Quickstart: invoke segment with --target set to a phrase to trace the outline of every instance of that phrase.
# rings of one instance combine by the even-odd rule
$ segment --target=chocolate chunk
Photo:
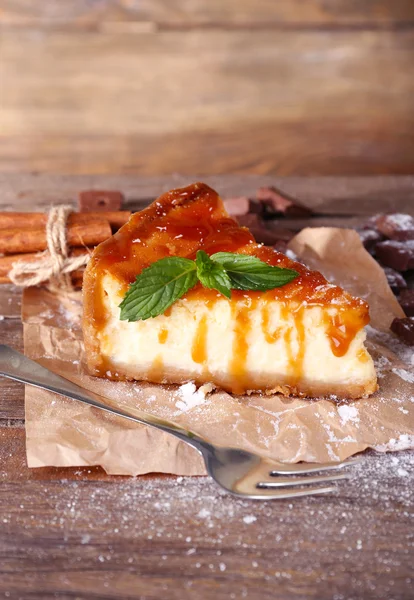
[[[257,242],[262,243],[266,245],[273,246],[279,242],[287,242],[294,236],[294,232],[291,231],[284,228],[275,227],[269,228],[263,220],[260,215],[251,213],[237,217],[239,224],[248,228],[255,238]]]
[[[294,218],[306,218],[312,216],[313,212],[312,210],[274,187],[262,187],[257,190],[256,195],[257,199],[264,207],[265,212],[270,215],[276,215]]]
[[[370,220],[376,229],[386,237],[390,239],[399,241],[414,240],[414,219],[411,215],[402,213],[396,213],[392,214],[383,214],[377,215]]]
[[[391,330],[402,340],[407,344],[414,347],[414,319],[407,317],[405,318],[395,318],[391,325]]]
[[[273,243],[273,248],[278,252],[285,254],[286,254],[287,248],[288,247],[287,242],[282,240],[278,240],[274,245]]]
[[[404,277],[406,281],[408,289],[414,289],[414,271],[409,271],[404,273]]]
[[[414,317],[414,289],[405,289],[402,290],[398,299],[401,306],[408,317]]]
[[[389,267],[383,267],[383,269],[387,278],[388,283],[394,293],[397,294],[403,289],[407,288],[407,283],[404,278],[400,273]]]
[[[376,244],[381,241],[384,240],[384,236],[380,233],[374,229],[366,228],[362,229],[356,229],[364,246],[370,252],[374,251]]]
[[[390,267],[398,271],[405,271],[410,269],[414,269],[414,240],[410,240],[403,242],[392,240],[387,240],[377,244],[375,248],[376,257],[386,266]]]
[[[124,195],[119,191],[89,190],[79,192],[78,201],[79,212],[113,211],[119,211],[124,201]]]
[[[227,211],[230,215],[236,217],[246,215],[250,213],[259,214],[263,212],[263,208],[260,203],[245,196],[239,196],[241,197],[228,198],[224,200],[224,204]]]

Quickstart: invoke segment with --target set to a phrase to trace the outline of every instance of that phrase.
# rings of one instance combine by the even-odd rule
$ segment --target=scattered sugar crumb
[[[408,471],[400,467],[400,468],[397,469],[397,472],[399,476],[403,476],[404,477],[409,475]]]
[[[89,543],[91,539],[91,535],[87,534],[83,534],[81,537],[81,544],[87,544]]]
[[[392,372],[399,376],[400,378],[409,383],[414,383],[414,373],[410,373],[410,372],[404,369],[400,368],[394,368],[393,367]]]
[[[374,359],[374,364],[378,378],[383,378],[386,374],[386,373],[389,369],[391,362],[387,357],[383,356],[379,356],[375,361]]]
[[[298,257],[295,252],[288,248],[285,253],[286,256],[292,260],[297,261],[298,261]]]
[[[248,515],[244,517],[243,518],[243,522],[247,524],[251,524],[257,520],[257,518],[253,515]]]
[[[215,386],[211,383],[207,383],[201,386],[197,389],[194,382],[189,382],[180,386],[177,393],[180,395],[181,399],[176,402],[176,407],[183,412],[190,410],[204,403],[207,395],[212,392]]]
[[[414,435],[405,434],[401,434],[398,439],[392,438],[386,443],[374,447],[374,449],[380,452],[394,451],[405,450],[409,449],[414,448]]]
[[[344,405],[340,405],[337,410],[343,424],[345,424],[349,421],[354,423],[359,421],[359,417],[358,410],[355,406]]]
[[[202,508],[197,515],[197,517],[204,519],[208,518],[210,515],[210,511],[204,508]]]
[[[222,572],[226,570],[226,564],[222,562],[220,563],[219,564],[219,568],[221,572],[222,570]]]

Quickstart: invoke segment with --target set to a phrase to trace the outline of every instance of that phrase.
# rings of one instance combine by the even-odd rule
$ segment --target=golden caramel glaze
[[[247,371],[246,365],[247,347],[246,337],[250,328],[249,310],[260,302],[262,313],[262,329],[268,343],[274,343],[280,336],[284,337],[290,357],[292,381],[300,381],[304,347],[303,311],[306,306],[333,307],[335,316],[326,313],[325,325],[332,351],[337,356],[343,356],[357,333],[369,322],[368,305],[363,301],[353,297],[339,287],[329,283],[319,272],[310,270],[271,248],[256,243],[251,233],[228,215],[218,194],[204,183],[196,183],[185,188],[173,190],[164,194],[147,208],[131,216],[128,222],[114,235],[95,249],[84,275],[84,331],[88,361],[97,375],[104,375],[105,363],[100,354],[95,332],[104,326],[106,320],[101,284],[103,275],[109,271],[125,291],[142,270],[161,258],[172,256],[195,258],[197,250],[202,249],[209,255],[222,251],[254,255],[270,265],[295,269],[300,275],[290,283],[266,292],[232,290],[232,311],[236,324],[231,368],[234,384],[232,392],[241,393],[248,388],[245,378]],[[282,303],[282,310],[293,315],[295,327],[299,341],[299,351],[291,352],[292,329],[271,331],[269,327],[270,316],[265,301],[274,299]],[[205,342],[207,333],[205,321],[201,320],[192,351],[193,362],[205,364],[207,359]],[[186,294],[187,299],[201,299],[210,307],[221,297],[216,291],[206,289],[198,284]],[[164,366],[158,361],[149,380],[159,381]],[[167,329],[158,340],[164,344],[168,335]]]

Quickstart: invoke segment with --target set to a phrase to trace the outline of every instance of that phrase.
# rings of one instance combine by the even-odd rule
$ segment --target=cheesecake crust
[[[347,386],[308,381],[301,371],[305,349],[303,321],[306,308],[320,306],[324,312],[323,326],[333,355],[338,358],[345,357],[354,339],[369,321],[368,305],[362,300],[353,297],[337,286],[330,284],[319,272],[310,270],[273,249],[257,244],[248,229],[241,227],[227,214],[217,193],[205,184],[198,183],[166,193],[144,210],[135,214],[116,234],[96,248],[85,272],[83,288],[84,305],[83,330],[88,367],[94,375],[116,379],[135,379],[167,383],[182,383],[191,379],[199,383],[211,381],[216,385],[234,393],[246,393],[250,391],[306,396],[337,396],[341,398],[357,398],[370,395],[376,388],[375,371],[369,379],[348,383]],[[231,313],[234,324],[234,338],[229,373],[211,378],[179,372],[172,366],[157,374],[157,364],[144,368],[140,365],[120,368],[102,348],[105,330],[110,318],[104,281],[108,275],[116,284],[118,291],[124,294],[140,272],[154,262],[167,256],[194,258],[199,248],[210,254],[221,251],[242,253],[256,256],[271,265],[295,269],[300,275],[289,284],[266,292],[232,290]],[[249,316],[257,306],[262,310],[262,327],[266,340],[271,344],[274,333],[266,323],[266,306],[273,307],[275,302],[280,304],[284,317],[294,318],[295,340],[295,351],[291,350],[291,373],[286,377],[278,376],[277,381],[271,376],[256,377],[249,370],[247,341],[251,327]],[[187,302],[202,302],[211,310],[221,297],[215,290],[208,290],[198,284],[182,298]],[[200,322],[193,345],[193,355],[197,363],[204,361],[206,332]],[[288,348],[290,332],[284,331]]]

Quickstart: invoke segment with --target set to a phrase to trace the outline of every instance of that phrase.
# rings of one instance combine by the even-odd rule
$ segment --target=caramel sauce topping
[[[270,316],[271,312],[270,310],[271,306],[267,304],[262,307],[261,312],[261,324],[262,332],[264,336],[267,343],[272,344],[276,342],[280,338],[282,333],[282,329],[278,328],[273,331],[270,330]]]
[[[199,364],[205,365],[207,360],[207,351],[206,347],[207,337],[207,316],[203,315],[200,320],[198,324],[193,343],[192,348],[192,357],[193,361]]]
[[[158,335],[158,340],[160,344],[165,344],[168,338],[168,328],[167,330],[164,326],[159,332]]]
[[[338,357],[344,356],[347,352],[351,343],[361,328],[370,322],[368,314],[362,316],[351,311],[344,310],[334,315],[327,315],[325,318],[325,325],[327,334],[333,354]]]
[[[232,354],[230,361],[230,371],[232,379],[232,391],[236,394],[242,394],[249,388],[246,381],[247,369],[247,358],[249,346],[247,341],[248,335],[251,329],[250,310],[255,307],[248,304],[241,305],[235,303],[232,307],[233,316],[235,320],[234,335]]]
[[[157,355],[154,360],[148,372],[147,377],[149,381],[161,382],[163,378],[164,372],[164,367],[162,359],[160,355]]]
[[[85,296],[85,319],[92,318],[97,329],[103,327],[106,320],[101,287],[102,276],[108,271],[125,289],[142,270],[161,258],[172,256],[195,258],[197,250],[202,249],[210,255],[220,251],[234,252],[256,256],[271,265],[295,269],[300,274],[295,280],[279,288],[264,292],[232,290],[232,298],[236,323],[231,370],[237,388],[242,389],[245,376],[248,345],[246,340],[251,328],[249,312],[259,299],[263,307],[261,312],[262,330],[268,343],[273,343],[282,335],[288,348],[293,347],[293,331],[269,331],[270,315],[267,302],[276,299],[282,301],[288,313],[291,303],[298,307],[309,306],[332,307],[337,314],[333,317],[327,316],[324,323],[333,353],[337,356],[344,356],[357,332],[369,322],[368,307],[364,301],[351,296],[339,287],[331,284],[318,271],[312,271],[271,248],[257,244],[250,232],[228,216],[217,193],[205,184],[197,183],[187,187],[167,192],[141,212],[135,213],[125,225],[113,236],[96,248],[88,266],[87,289]],[[299,350],[295,352],[289,349],[291,370],[299,378],[301,372],[305,346],[304,342],[303,311],[300,307],[293,316]],[[207,361],[206,350],[207,323],[201,319],[192,349],[193,360],[204,365]],[[198,284],[184,296],[189,300],[198,298],[211,307],[220,295],[213,290],[208,290]],[[159,373],[163,366],[156,363],[152,369],[159,380]],[[161,331],[159,341],[164,344],[168,334]],[[171,314],[171,309],[164,314]]]

